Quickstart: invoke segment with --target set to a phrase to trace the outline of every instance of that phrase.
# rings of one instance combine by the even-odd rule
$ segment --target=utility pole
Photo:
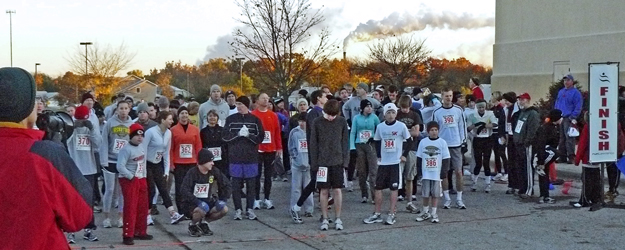
[[[12,14],[14,14],[17,12],[14,10],[6,10],[6,13],[9,14],[10,18],[10,63],[11,67],[13,67],[13,63],[12,46]]]
[[[240,66],[240,82],[241,92],[243,92],[242,77],[242,60],[246,59],[242,57],[238,57],[240,58],[236,58],[236,59],[238,62]]]
[[[88,45],[92,45],[94,43],[90,42],[80,42],[80,45],[84,45],[85,47],[85,78],[88,83],[88,81]],[[78,100],[78,86],[76,86],[76,97]],[[89,86],[92,87],[91,85]],[[92,89],[94,88],[90,88]]]

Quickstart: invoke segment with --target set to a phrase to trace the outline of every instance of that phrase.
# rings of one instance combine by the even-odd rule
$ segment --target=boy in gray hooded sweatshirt
[[[308,154],[308,143],[306,137],[306,129],[307,113],[301,113],[298,118],[299,126],[292,129],[289,135],[288,148],[291,159],[292,178],[291,193],[290,207],[296,206],[298,199],[299,199],[303,189],[308,185],[311,180],[309,159]],[[312,217],[312,213],[314,208],[313,200],[313,196],[308,196],[303,205],[305,208],[305,216]],[[300,224],[303,222],[296,210],[295,213],[292,213],[292,218],[295,223]]]

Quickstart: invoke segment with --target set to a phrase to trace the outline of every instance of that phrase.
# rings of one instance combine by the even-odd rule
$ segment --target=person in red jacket
[[[0,120],[0,175],[3,179],[0,183],[0,211],[0,226],[4,231],[0,235],[0,249],[70,249],[63,232],[76,232],[86,227],[92,219],[92,201],[93,191],[91,185],[83,176],[62,145],[51,141],[42,141],[44,132],[32,129],[37,119],[35,104],[36,84],[31,74],[23,68],[0,68]]]
[[[480,83],[478,78],[476,77],[471,77],[469,81],[469,87],[470,87],[472,91],[472,95],[474,96],[476,100],[483,99],[484,99],[484,95],[482,90],[480,87]]]
[[[600,164],[596,163],[589,163],[589,134],[588,113],[585,111],[584,117],[586,124],[581,131],[576,154],[575,161],[575,165],[578,166],[582,163],[582,174],[583,188],[579,202],[572,205],[576,207],[601,206],[602,201],[601,198],[601,192],[603,187],[601,185]],[[594,208],[590,209],[594,211]]]
[[[187,107],[182,106],[178,110],[178,123],[170,129],[172,133],[170,158],[171,156],[174,170],[175,186],[175,200],[177,208],[181,208],[183,200],[182,193],[181,194],[182,183],[188,171],[197,165],[197,156],[202,146],[199,128],[191,124]]]
[[[278,157],[282,158],[282,149],[281,128],[277,114],[270,110],[269,109],[269,97],[266,93],[262,93],[258,96],[257,105],[257,109],[251,112],[255,116],[260,120],[264,129],[264,139],[259,146],[260,157],[259,161],[255,195],[256,195],[253,209],[260,209],[261,205],[260,196],[260,180],[263,169],[264,169],[264,199],[262,203],[263,208],[273,209],[274,207],[270,199],[271,187],[272,187],[273,167],[272,163]]]

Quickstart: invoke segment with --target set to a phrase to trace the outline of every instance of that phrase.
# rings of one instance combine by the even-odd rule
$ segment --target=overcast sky
[[[56,76],[69,70],[66,58],[78,48],[80,42],[89,41],[105,46],[109,44],[115,46],[125,43],[130,52],[137,53],[129,70],[138,68],[147,74],[151,68],[163,68],[166,61],[180,61],[187,64],[195,64],[213,56],[222,56],[230,54],[224,45],[233,29],[239,25],[235,19],[241,12],[232,1],[205,0],[151,1],[118,0],[95,1],[56,0],[52,1],[21,0],[5,2],[2,6],[7,10],[15,10],[13,17],[13,65],[33,71],[36,62],[42,63],[37,70]],[[324,9],[333,40],[341,47],[345,38],[362,23],[374,24],[378,21],[392,19],[394,12],[398,25],[409,25],[406,17],[420,17],[424,13],[466,16],[493,19],[495,14],[495,0],[415,0],[311,0],[313,7]],[[452,58],[465,55],[469,60],[488,66],[492,66],[492,45],[494,41],[494,26],[470,29],[458,28],[428,28],[408,33],[414,37],[426,40],[426,46],[431,49],[433,56]],[[9,14],[5,14],[0,23],[0,67],[10,66]],[[367,42],[352,42],[347,49],[347,56],[363,56]]]

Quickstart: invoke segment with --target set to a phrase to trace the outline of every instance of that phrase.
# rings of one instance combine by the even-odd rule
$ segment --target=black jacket
[[[538,165],[544,165],[545,161],[549,154],[545,149],[550,148],[554,151],[558,151],[554,149],[556,149],[559,143],[559,126],[550,122],[541,125],[536,132],[537,136],[535,138],[532,148],[536,155]]]
[[[200,136],[202,143],[202,148],[214,148],[219,147],[221,148],[222,156],[225,156],[219,161],[215,161],[215,165],[222,169],[222,167],[228,166],[228,157],[224,157],[228,155],[227,145],[223,138],[223,134],[224,128],[217,125],[214,127],[207,126],[200,131]]]
[[[209,204],[217,200],[226,201],[230,197],[231,191],[231,185],[227,177],[217,168],[213,168],[206,174],[202,174],[199,170],[197,166],[188,171],[181,185],[181,187],[183,202],[192,207],[203,201]],[[194,194],[196,184],[209,184],[209,194],[207,198],[197,198]]]
[[[227,117],[223,132],[222,133],[222,139],[228,144],[228,156],[230,164],[253,164],[258,163],[258,156],[259,144],[263,141],[265,133],[260,120],[255,116],[250,113],[244,114],[237,113]],[[239,132],[244,125],[249,129],[249,136],[245,137],[239,136]]]

